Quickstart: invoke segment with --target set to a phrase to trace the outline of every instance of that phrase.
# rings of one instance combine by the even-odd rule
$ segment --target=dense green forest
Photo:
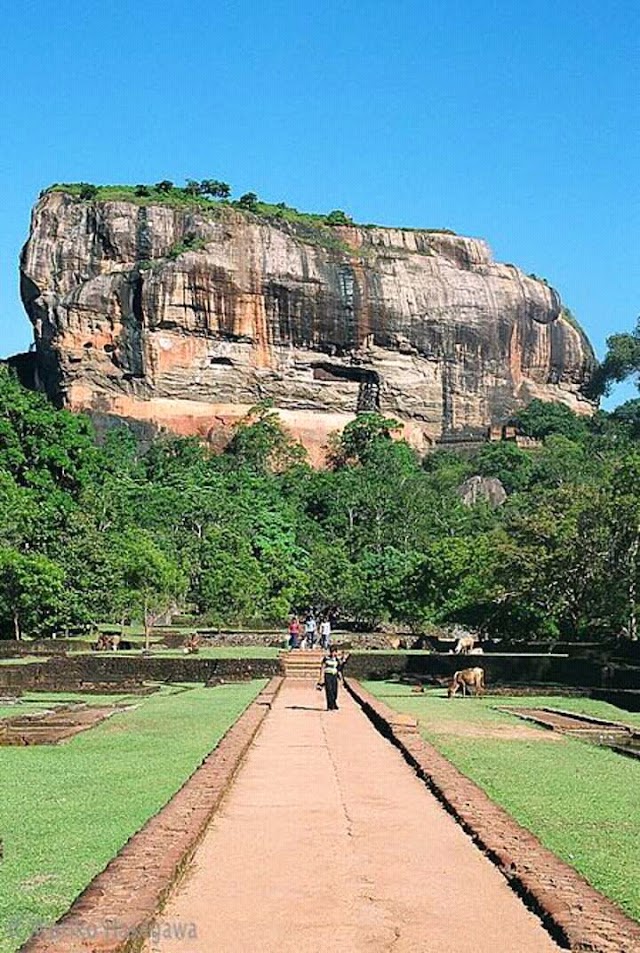
[[[635,638],[640,528],[640,401],[631,401],[610,415],[599,411],[592,420],[577,417],[563,406],[533,402],[516,420],[521,431],[542,441],[538,449],[524,450],[509,441],[484,444],[473,456],[438,450],[420,459],[404,441],[393,438],[394,423],[374,414],[363,414],[334,439],[328,467],[317,472],[307,464],[303,450],[286,436],[269,407],[260,407],[238,427],[225,453],[214,455],[194,439],[160,437],[142,447],[126,426],[111,430],[98,442],[88,418],[52,408],[42,396],[23,389],[7,370],[0,368],[0,633],[5,637],[45,635],[103,621],[139,620],[176,604],[212,624],[281,624],[292,610],[331,610],[339,621],[367,629],[386,619],[419,630],[454,620],[503,637]],[[503,505],[493,508],[485,501],[465,506],[456,490],[471,475],[498,477],[509,495]]]

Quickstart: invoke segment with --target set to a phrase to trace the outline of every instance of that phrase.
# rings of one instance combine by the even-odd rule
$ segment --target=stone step
[[[280,653],[280,658],[283,668],[285,676],[289,678],[312,679],[318,679],[322,659],[325,652],[316,650],[295,650]]]

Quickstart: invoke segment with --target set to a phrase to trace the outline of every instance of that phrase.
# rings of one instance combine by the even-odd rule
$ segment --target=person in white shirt
[[[328,617],[325,617],[320,624],[320,643],[322,648],[326,650],[330,648],[331,634],[331,625]]]

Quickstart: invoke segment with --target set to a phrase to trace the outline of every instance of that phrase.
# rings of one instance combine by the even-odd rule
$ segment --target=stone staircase
[[[305,679],[310,679],[317,680],[319,676],[322,659],[325,653],[321,650],[308,650],[299,649],[291,651],[284,651],[280,653],[280,660],[284,676],[288,678]]]

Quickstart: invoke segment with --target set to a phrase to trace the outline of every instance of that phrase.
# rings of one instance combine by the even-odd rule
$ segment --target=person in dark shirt
[[[337,648],[333,645],[330,649],[329,654],[324,656],[321,666],[319,685],[324,686],[327,705],[327,710],[338,710],[337,700],[338,692],[338,685],[339,681],[342,676],[342,668],[346,660],[338,658]]]

